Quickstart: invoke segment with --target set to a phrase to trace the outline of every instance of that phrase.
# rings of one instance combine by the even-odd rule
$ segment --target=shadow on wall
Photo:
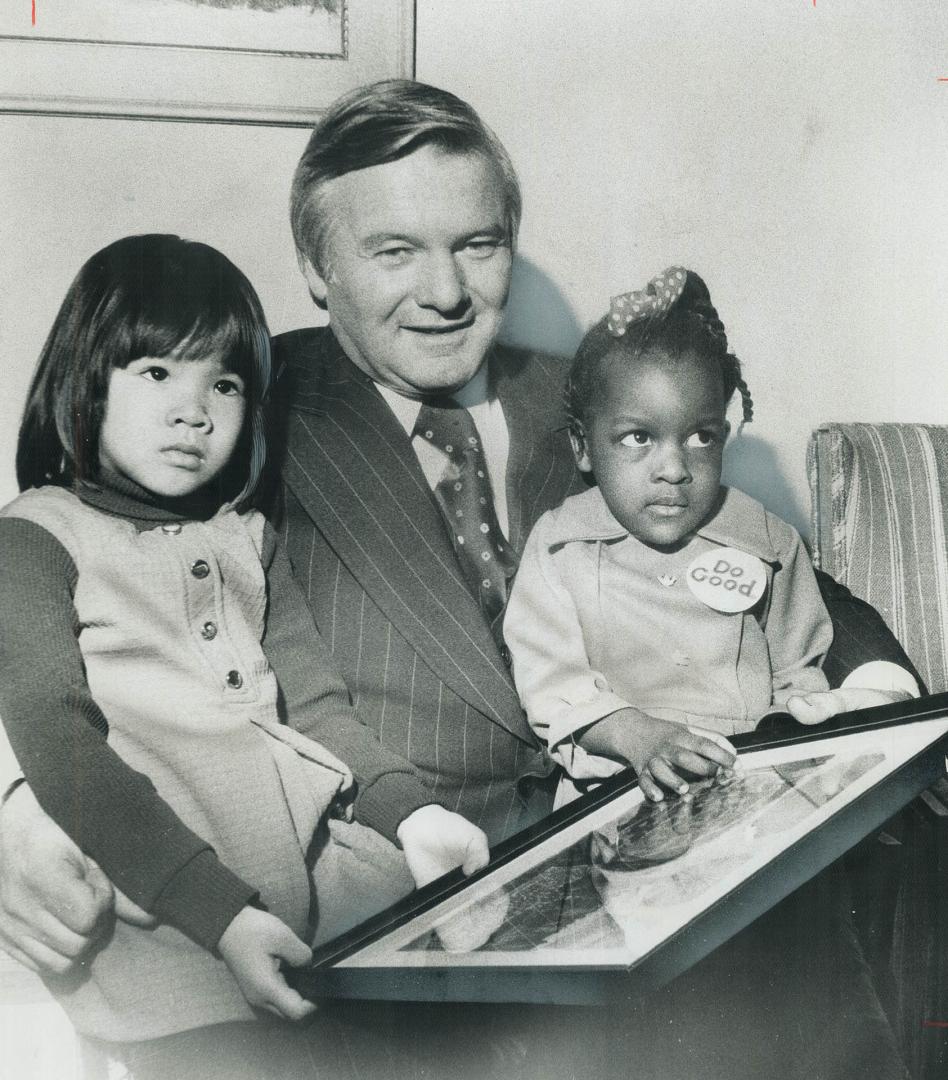
[[[583,335],[584,331],[563,294],[552,280],[527,259],[517,255],[514,260],[510,296],[500,336],[504,343],[570,357],[575,351]]]
[[[801,506],[782,472],[773,447],[760,437],[745,432],[740,435],[732,437],[727,446],[724,463],[723,478],[725,483],[740,489],[760,502],[768,509],[795,527],[806,540],[809,534],[808,508]],[[736,422],[732,416],[732,423],[736,429]]]

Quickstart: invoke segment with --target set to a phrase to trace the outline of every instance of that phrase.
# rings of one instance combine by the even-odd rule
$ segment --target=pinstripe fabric
[[[515,779],[529,771],[547,772],[547,759],[525,721],[506,664],[461,573],[438,510],[406,434],[368,378],[350,364],[329,331],[311,329],[279,336],[274,343],[284,399],[284,504],[281,531],[320,628],[345,674],[361,719],[376,730],[384,747],[411,760],[444,804],[466,815],[496,840],[521,824]],[[511,432],[507,485],[510,543],[519,550],[536,518],[579,486],[560,410],[563,369],[561,362],[498,347],[491,359],[491,374]]]
[[[807,454],[813,509],[814,561],[857,594],[874,605],[903,645],[931,692],[948,690],[948,427],[904,424],[824,424],[813,434]]]

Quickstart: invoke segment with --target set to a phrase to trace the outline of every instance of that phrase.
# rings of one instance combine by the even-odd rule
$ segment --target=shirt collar
[[[722,486],[720,499],[717,510],[697,531],[697,535],[723,546],[737,548],[770,563],[777,562],[779,558],[770,539],[764,507],[739,490]],[[612,515],[598,487],[594,487],[568,499],[556,512],[556,545],[577,541],[605,541],[622,539],[630,534]]]
[[[379,392],[409,436],[413,433],[422,404],[420,400],[407,397],[387,386],[375,383]],[[486,361],[469,382],[451,396],[463,407],[469,409],[490,400],[488,366]]]

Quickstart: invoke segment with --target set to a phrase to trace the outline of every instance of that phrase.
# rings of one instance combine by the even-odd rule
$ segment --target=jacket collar
[[[764,507],[739,490],[722,486],[718,505],[712,516],[698,529],[695,534],[722,546],[734,547],[753,555],[768,563],[777,563],[779,558],[770,539]],[[557,546],[571,542],[620,540],[630,535],[611,513],[598,487],[594,487],[568,500],[556,513],[556,538],[551,543]]]

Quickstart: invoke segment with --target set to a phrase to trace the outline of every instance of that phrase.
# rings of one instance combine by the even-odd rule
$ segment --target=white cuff
[[[841,689],[854,688],[905,692],[914,698],[919,697],[919,686],[911,674],[901,666],[888,661],[873,661],[864,664],[853,670],[841,684]]]
[[[571,779],[582,780],[603,779],[622,771],[626,766],[614,759],[590,753],[570,740],[565,740],[551,751],[551,755],[564,769]]]

